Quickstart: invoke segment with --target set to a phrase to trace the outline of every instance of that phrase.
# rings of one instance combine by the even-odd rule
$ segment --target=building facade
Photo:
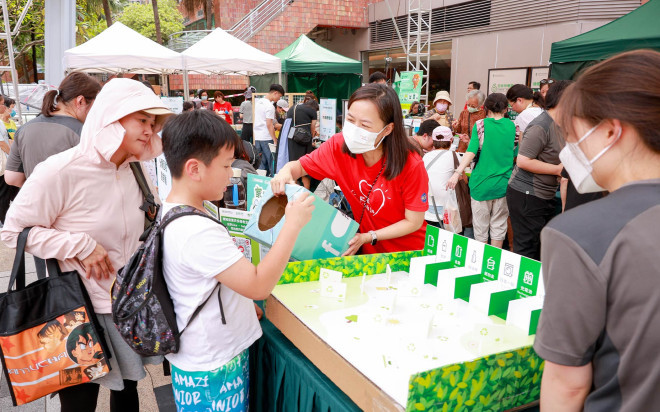
[[[393,68],[399,71],[406,70],[406,58],[402,41],[406,44],[408,33],[408,7],[410,3],[426,3],[431,10],[430,87],[429,95],[431,99],[435,92],[442,89],[448,90],[452,96],[454,112],[458,114],[464,105],[468,81],[479,81],[485,93],[492,91],[492,75],[505,69],[526,68],[531,76],[532,68],[538,73],[543,73],[543,69],[548,67],[552,43],[592,30],[626,14],[640,6],[640,0],[520,0],[516,1],[500,0],[427,0],[409,1],[389,0],[371,4],[369,8],[369,33],[367,42],[358,47],[363,48],[362,61],[370,72],[387,68],[390,75]],[[394,25],[394,20],[399,30],[398,35]],[[487,90],[489,85],[491,79],[491,90]]]
[[[212,24],[225,30],[235,30],[242,25],[249,24],[250,19],[257,19],[259,13],[271,13],[275,10],[268,23],[247,40],[249,44],[269,54],[275,54],[294,42],[301,34],[330,33],[336,34],[332,50],[351,50],[351,55],[340,53],[359,60],[361,50],[356,45],[365,43],[368,24],[368,0],[271,0],[262,1],[256,0],[233,1],[221,0],[213,0]],[[248,79],[243,76],[219,76],[189,75],[190,89],[233,90],[241,90],[248,86]],[[184,22],[187,30],[201,30],[206,28],[206,21],[203,9],[199,7],[194,13],[188,14],[181,4],[180,10],[184,16]],[[177,90],[184,88],[181,76],[170,76],[170,89]],[[359,37],[358,31],[362,37],[359,42],[354,39]],[[266,7],[273,3],[275,7]],[[261,5],[260,11],[255,9]]]

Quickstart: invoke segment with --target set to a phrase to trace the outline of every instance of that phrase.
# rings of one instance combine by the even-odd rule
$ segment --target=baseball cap
[[[287,101],[282,99],[281,99],[277,101],[277,106],[285,110],[287,110],[289,109],[289,105]]]
[[[432,135],[432,139],[435,141],[453,141],[453,135],[450,128],[449,128],[445,126],[438,126],[433,130]]]

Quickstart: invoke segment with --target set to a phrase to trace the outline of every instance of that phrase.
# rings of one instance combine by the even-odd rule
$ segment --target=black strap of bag
[[[226,324],[226,321],[221,296],[221,283],[218,282],[218,284],[205,300],[196,308],[187,324],[178,334],[182,335],[185,329],[190,325],[213,295],[213,291],[217,289],[217,293],[222,324]],[[167,218],[162,221],[158,229],[162,234],[167,226],[173,221],[181,217],[194,215],[195,216],[205,217],[212,220],[225,228],[229,232],[227,228],[220,221],[213,217],[199,212],[190,211],[188,212],[183,212]]]
[[[19,234],[16,247],[16,256],[14,260],[7,291],[7,293],[11,293],[12,286],[16,283],[16,290],[24,289],[26,285],[25,266],[24,251],[31,226],[30,228],[26,228]]]
[[[14,291],[22,290],[26,287],[25,262],[24,254],[27,241],[31,227],[26,227],[19,235],[17,241],[15,258],[13,264],[7,291],[7,293],[11,293],[14,283],[16,287]],[[56,259],[46,259],[46,265],[49,278],[60,275],[61,271],[58,263]]]
[[[130,162],[130,167],[135,177],[144,199],[143,203],[139,208],[145,212],[145,222],[144,231],[140,238],[140,241],[144,241],[157,216],[160,209],[160,205],[156,201],[154,196],[150,189],[140,163],[138,162]]]

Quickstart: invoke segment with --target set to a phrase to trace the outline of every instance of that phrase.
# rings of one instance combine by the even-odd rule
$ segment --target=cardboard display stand
[[[467,411],[512,410],[538,401],[543,362],[531,348],[543,300],[541,263],[429,226],[424,251],[311,260],[290,263],[267,303],[267,316],[311,361],[364,410],[463,410]]]

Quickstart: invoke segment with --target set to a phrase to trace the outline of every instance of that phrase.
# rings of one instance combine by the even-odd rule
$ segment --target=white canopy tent
[[[64,56],[64,66],[67,72],[79,71],[88,72],[128,73],[151,74],[165,74],[183,71],[183,66],[181,54],[167,48],[149,39],[119,22],[115,22],[112,26],[83,44],[65,51]]]
[[[202,74],[217,74],[221,75],[232,74],[251,76],[272,73],[279,73],[281,78],[281,62],[279,58],[266,53],[236,38],[220,28],[216,28],[208,35],[181,53],[184,67],[184,96],[188,99],[189,91],[187,73],[191,72]]]

